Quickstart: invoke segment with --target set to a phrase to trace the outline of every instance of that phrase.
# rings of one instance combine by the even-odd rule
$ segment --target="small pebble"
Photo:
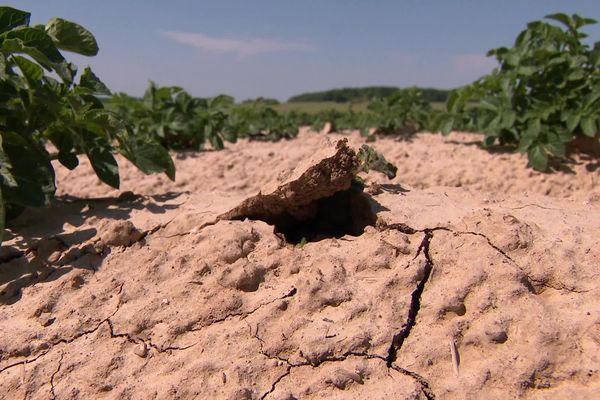
[[[148,349],[147,345],[143,342],[135,346],[134,350],[134,354],[142,358],[145,358],[148,354]]]

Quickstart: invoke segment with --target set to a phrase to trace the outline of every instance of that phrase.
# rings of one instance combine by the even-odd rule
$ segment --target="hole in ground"
[[[312,218],[301,220],[289,217],[275,222],[275,232],[283,234],[288,243],[295,244],[318,241],[329,238],[339,238],[345,235],[359,236],[363,233],[366,226],[374,226],[377,218],[372,210],[370,201],[366,194],[352,189],[335,193],[329,197],[318,199],[309,206],[314,209]]]

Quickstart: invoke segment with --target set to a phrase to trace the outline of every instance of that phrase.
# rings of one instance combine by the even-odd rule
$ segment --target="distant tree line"
[[[244,100],[240,103],[245,104],[255,104],[255,103],[267,105],[276,105],[281,103],[276,99],[272,98],[257,97],[258,98]]]
[[[289,98],[288,102],[318,102],[329,101],[341,103],[352,102],[359,102],[368,101],[374,98],[384,98],[401,89],[397,87],[381,86],[371,86],[360,88],[343,88],[317,92],[303,93]],[[425,101],[434,102],[445,102],[448,96],[449,90],[436,89],[432,88],[419,88]]]

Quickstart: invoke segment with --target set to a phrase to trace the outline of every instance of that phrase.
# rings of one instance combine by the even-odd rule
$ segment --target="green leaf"
[[[54,192],[54,175],[53,168],[47,153],[40,144],[33,142],[14,132],[8,131],[2,131],[2,147],[9,161],[10,173],[14,179],[13,183],[4,181],[2,187],[5,203],[14,203],[26,206],[39,207],[47,205],[50,197]]]
[[[121,150],[121,153],[127,158],[143,172],[147,174],[164,172],[171,180],[175,181],[175,166],[167,150],[159,144],[153,141],[136,138],[134,143],[130,143],[131,151],[127,151]]]
[[[550,138],[549,142],[547,143],[547,147],[550,153],[554,155],[555,156],[563,158],[566,156],[566,148],[565,143],[563,143],[558,135],[554,135],[554,137]]]
[[[80,78],[79,86],[89,89],[91,92],[96,94],[111,95],[110,91],[104,83],[94,74],[89,66],[86,66]]]
[[[495,144],[497,138],[494,135],[487,133],[485,138],[483,142],[483,146],[485,147],[489,147]]]
[[[581,118],[581,120],[580,125],[582,130],[585,135],[590,137],[594,137],[598,131],[595,119],[593,117],[585,116]]]
[[[22,26],[28,26],[30,22],[30,13],[9,7],[3,6],[0,9],[0,33],[5,32],[17,27]]]
[[[515,47],[519,47],[526,43],[530,41],[531,37],[531,32],[528,28],[519,34],[515,42]]]
[[[219,135],[215,133],[209,136],[211,144],[215,150],[221,150],[224,148],[224,144],[223,141]]]
[[[225,140],[231,143],[235,143],[237,142],[238,134],[234,131],[230,129],[223,131],[223,136]]]
[[[523,76],[528,77],[538,72],[539,68],[540,67],[534,66],[519,66],[517,69],[517,73]]]
[[[508,66],[512,67],[516,67],[519,65],[520,61],[520,56],[517,54],[513,52],[506,54],[506,55],[504,59],[505,62]]]
[[[20,52],[25,52],[35,58],[34,54],[27,51],[27,49],[34,49],[41,53],[50,61],[54,63],[60,63],[64,61],[64,59],[51,38],[43,31],[34,28],[26,27],[22,27],[11,30],[0,35],[0,39],[7,39],[3,44],[6,50],[6,51],[13,52],[20,47]],[[15,40],[20,41],[20,46],[15,44],[9,40]]]
[[[570,132],[573,132],[579,124],[580,123],[581,115],[575,112],[571,112],[568,116],[566,120],[566,124],[567,128]]]
[[[575,69],[577,70],[573,70],[567,77],[568,82],[569,81],[573,81],[583,79],[585,76],[584,71],[580,69]]]
[[[453,117],[447,117],[449,118],[445,118],[441,126],[441,131],[443,135],[447,135],[452,131],[454,124],[455,121]]]
[[[545,18],[557,21],[563,24],[568,28],[573,29],[576,27],[572,18],[566,14],[562,13],[556,13],[554,14],[550,14],[545,16]]]
[[[23,74],[31,88],[38,86],[37,83],[41,80],[44,75],[43,69],[39,65],[32,61],[24,57],[20,56],[13,56],[12,58]]]
[[[83,132],[84,145],[86,146],[85,151],[89,159],[96,174],[100,180],[112,187],[118,189],[120,183],[118,165],[110,150],[110,146],[104,139],[89,132]]]
[[[6,186],[8,187],[1,187],[7,203],[12,203],[28,207],[43,207],[48,205],[48,197],[40,183],[36,181],[24,178],[18,178],[18,185],[14,187]]]
[[[77,68],[74,64],[64,61],[65,62],[58,63],[53,65],[53,69],[55,70],[57,74],[67,85],[71,85],[75,76],[77,72]]]
[[[501,125],[505,128],[509,128],[513,127],[517,117],[517,113],[512,110],[504,110],[504,112],[502,116],[502,120]]]
[[[527,151],[531,148],[532,144],[538,141],[538,138],[541,131],[541,122],[538,118],[533,120],[530,120],[526,130],[522,133],[519,144],[518,151],[523,152]]]
[[[535,170],[543,172],[547,170],[548,166],[548,157],[544,150],[543,145],[539,144],[529,149],[528,153],[528,157],[529,163]]]
[[[486,99],[482,99],[479,105],[481,108],[495,112],[497,112],[498,108],[497,99],[493,98],[484,98]]]
[[[449,94],[447,100],[446,107],[447,105],[447,110],[450,112],[456,113],[458,110],[458,105],[459,95],[458,90],[452,90]]]
[[[598,21],[594,19],[590,18],[583,18],[577,14],[574,14],[573,17],[577,27],[578,28],[582,27],[586,25],[592,25],[597,23]]]
[[[77,156],[73,153],[69,152],[59,152],[58,155],[58,159],[60,163],[70,170],[72,170],[78,166],[79,165],[79,161]]]
[[[1,146],[2,140],[1,135],[0,138],[0,186],[17,186],[17,183],[11,172],[12,166],[8,157],[4,151]]]
[[[593,91],[586,95],[583,100],[583,104],[584,108],[591,108],[594,103],[600,98],[600,85],[595,85],[597,86],[593,87]]]
[[[70,21],[59,18],[52,18],[47,24],[45,28],[46,32],[53,38],[55,43],[58,48],[87,56],[95,56],[98,52],[99,48],[95,38],[92,33],[78,24]]]

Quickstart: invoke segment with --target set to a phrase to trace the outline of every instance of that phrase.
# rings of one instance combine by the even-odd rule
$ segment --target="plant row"
[[[119,186],[118,166],[113,153],[119,152],[146,173],[165,172],[171,179],[175,178],[174,165],[166,149],[156,142],[135,134],[113,113],[105,109],[100,97],[110,95],[110,91],[90,69],[86,67],[79,75],[75,65],[66,60],[61,51],[67,51],[89,56],[97,54],[98,46],[94,36],[81,25],[59,18],[54,18],[44,25],[30,25],[30,13],[9,7],[0,7],[0,235],[4,228],[5,217],[17,216],[25,207],[47,206],[56,192],[53,159],[72,170],[79,164],[78,154],[86,154],[97,175],[102,181],[115,188]]]

